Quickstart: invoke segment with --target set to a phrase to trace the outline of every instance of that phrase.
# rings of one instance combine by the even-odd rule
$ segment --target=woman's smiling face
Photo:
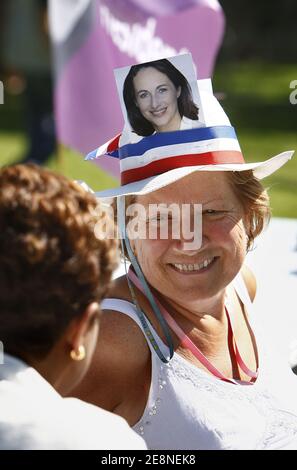
[[[177,90],[172,81],[163,73],[152,67],[148,67],[146,68],[142,68],[133,79],[134,88],[136,100],[136,104],[144,118],[148,120],[153,126],[157,132],[161,132],[177,130],[180,128],[181,117],[178,110],[178,103],[177,101],[181,91],[180,86]]]
[[[147,215],[149,204],[158,204],[162,203],[168,205],[175,203],[181,207],[182,204],[202,204],[202,242],[200,247],[191,250],[187,248],[189,240],[172,238],[138,239],[131,241],[137,257],[145,276],[150,284],[166,297],[174,300],[182,298],[192,301],[199,298],[209,298],[221,291],[230,283],[239,271],[244,261],[247,248],[247,238],[244,222],[245,216],[242,206],[235,195],[225,172],[196,172],[154,193],[137,197],[137,203],[142,204],[146,209]],[[149,223],[149,214],[146,219],[146,223]],[[158,220],[152,223],[159,224]]]

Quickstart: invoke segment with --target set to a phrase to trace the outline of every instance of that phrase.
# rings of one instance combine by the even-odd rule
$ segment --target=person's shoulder
[[[143,359],[148,357],[149,352],[146,340],[142,331],[136,322],[137,314],[133,303],[127,281],[126,276],[122,276],[113,281],[107,298],[130,302],[129,307],[133,318],[135,314],[135,320],[126,314],[120,311],[120,305],[118,310],[108,309],[104,306],[103,314],[100,326],[100,331],[98,343],[98,353],[104,351],[108,354],[113,356],[116,362],[123,362],[123,353],[125,358],[135,365],[140,361],[142,364]],[[130,366],[127,363],[122,366],[125,367]]]
[[[253,302],[255,298],[257,290],[257,285],[256,278],[252,271],[251,270],[247,265],[243,265],[241,269],[241,274],[245,283],[247,289],[251,300],[251,302]]]
[[[80,384],[71,395],[92,403],[108,410],[114,410],[125,397],[133,382],[145,372],[146,366],[149,362],[150,358],[150,351],[143,333],[137,323],[127,315],[115,310],[104,310],[100,323],[99,337],[91,365],[85,377]],[[129,295],[125,286],[125,280],[119,279],[112,284],[109,294],[109,298],[115,298],[130,301]]]
[[[185,116],[183,116],[181,122],[180,130],[192,129],[197,128],[205,127],[205,124],[198,120],[199,119],[193,120]]]
[[[133,143],[137,143],[141,141],[144,137],[144,136],[139,135],[129,127],[125,126],[121,134],[120,141],[119,145],[122,147],[122,146]]]
[[[55,449],[63,449],[65,442],[65,438],[63,441],[63,434],[57,424],[57,417],[61,418],[61,407],[62,397],[43,379],[39,379],[39,374],[29,367],[16,377],[0,382],[0,450],[32,450]]]
[[[130,427],[125,419],[101,408],[76,398],[64,398],[64,408],[69,416],[68,425],[74,429],[73,438],[73,446],[77,449],[88,449],[93,450],[104,449],[108,450],[113,449],[123,450],[121,449],[134,450],[138,449],[145,450],[146,446],[142,438],[135,433]],[[73,421],[80,424],[78,428]],[[81,429],[85,430],[81,434]],[[98,430],[94,434],[94,429]]]

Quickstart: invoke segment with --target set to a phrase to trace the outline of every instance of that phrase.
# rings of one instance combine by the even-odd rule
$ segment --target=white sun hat
[[[222,107],[214,95],[210,78],[198,81],[205,126],[196,128],[166,132],[159,132],[141,139],[135,143],[127,143],[127,135],[124,139],[121,134],[87,155],[86,160],[91,160],[104,155],[118,159],[121,177],[121,187],[98,192],[94,194],[101,199],[134,194],[144,195],[162,188],[196,171],[236,171],[253,170],[254,175],[259,179],[269,176],[286,163],[293,155],[295,151],[286,151],[262,162],[245,163],[235,131]]]

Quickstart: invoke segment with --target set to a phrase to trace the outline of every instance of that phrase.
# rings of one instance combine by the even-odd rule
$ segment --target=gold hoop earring
[[[73,349],[71,350],[70,355],[71,359],[72,359],[75,361],[79,361],[83,360],[86,356],[86,351],[84,346],[82,345],[80,345],[77,351]]]

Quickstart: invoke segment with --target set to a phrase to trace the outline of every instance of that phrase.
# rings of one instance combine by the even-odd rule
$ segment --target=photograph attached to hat
[[[203,112],[197,84],[197,78],[191,54],[182,54],[180,55],[125,67],[114,70],[118,93],[125,124],[122,134],[121,143],[138,142],[141,138],[160,132],[167,132],[204,126]]]
[[[115,137],[87,155],[85,160],[91,160],[104,155],[117,160],[120,169],[121,181],[120,187],[98,192],[94,187],[97,197],[106,198],[134,194],[147,194],[162,188],[196,171],[238,171],[251,170],[259,180],[273,173],[288,161],[295,151],[288,150],[265,161],[249,163],[245,162],[235,130],[220,103],[214,95],[210,79],[196,80],[195,69],[189,54],[183,54],[178,56],[160,60],[155,62],[167,61],[185,77],[191,89],[192,102],[196,108],[197,119],[188,118],[183,124],[183,116],[177,104],[165,104],[152,96],[153,92],[157,95],[165,83],[159,83],[158,79],[166,77],[154,73],[160,72],[147,63],[115,70],[116,80],[125,122],[123,131]],[[139,118],[140,111],[150,119],[145,119],[149,125],[145,127],[137,127],[139,122],[127,110],[127,104],[129,100],[125,99],[125,82],[131,70],[137,71],[136,79],[141,70],[154,72],[149,78],[137,82],[136,94],[158,106],[146,108],[134,102]],[[175,87],[176,103],[180,89]],[[177,113],[167,113],[170,106],[169,112],[175,109]],[[172,119],[168,121],[169,114]]]

